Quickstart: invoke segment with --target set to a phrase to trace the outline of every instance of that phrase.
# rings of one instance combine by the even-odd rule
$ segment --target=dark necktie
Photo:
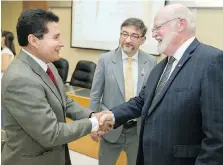
[[[158,85],[157,86],[155,93],[154,98],[160,94],[166,83],[167,82],[171,72],[172,66],[175,60],[176,59],[172,56],[171,56],[168,61],[167,66],[166,64],[166,68],[160,80]]]
[[[56,84],[56,83],[54,75],[52,71],[48,65],[47,69],[46,73],[47,73],[50,79],[51,79],[55,86]]]

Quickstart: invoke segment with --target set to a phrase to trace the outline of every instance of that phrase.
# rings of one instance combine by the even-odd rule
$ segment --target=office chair
[[[53,63],[57,69],[60,76],[64,83],[66,82],[68,74],[69,66],[69,64],[67,60],[63,58],[61,58],[57,61],[54,61]]]
[[[93,78],[96,66],[96,64],[95,63],[90,61],[80,60],[77,64],[75,69],[72,75],[71,80],[72,81],[68,82],[70,85],[74,86],[78,86],[84,88],[91,89]]]

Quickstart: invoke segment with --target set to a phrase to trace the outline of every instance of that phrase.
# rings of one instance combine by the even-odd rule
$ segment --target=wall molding
[[[51,8],[71,8],[72,6],[72,1],[48,1],[48,7]]]

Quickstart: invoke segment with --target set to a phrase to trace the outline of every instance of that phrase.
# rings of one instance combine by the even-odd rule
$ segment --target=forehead
[[[46,25],[46,27],[48,28],[48,32],[44,35],[52,35],[60,33],[60,31],[59,24],[55,22],[48,22]]]
[[[136,26],[132,25],[127,25],[129,26],[123,26],[121,29],[122,32],[126,32],[130,34],[134,34],[132,33],[137,34],[141,34],[141,30]]]
[[[159,25],[170,19],[170,15],[165,12],[160,12],[155,16],[154,21],[154,25],[156,25],[154,26]]]

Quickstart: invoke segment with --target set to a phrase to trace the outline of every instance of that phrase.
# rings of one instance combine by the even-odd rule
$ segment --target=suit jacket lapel
[[[60,95],[56,87],[47,74],[39,65],[34,59],[31,58],[33,57],[28,56],[25,52],[21,51],[20,54],[19,58],[20,58],[29,65],[36,74],[40,76],[43,81],[48,86],[58,99],[61,103],[63,106],[63,103]]]
[[[56,68],[51,66],[54,64],[50,63],[49,65],[51,69],[54,74],[55,79],[57,86],[57,88],[60,93],[60,94],[64,107],[66,106],[66,96],[64,94],[64,85],[62,81],[59,79],[61,79],[56,70],[54,69]]]
[[[145,74],[148,74],[144,72],[147,70],[145,69],[146,67],[147,62],[148,62],[146,57],[142,54],[141,55],[141,51],[139,51],[138,58],[138,79],[137,88],[137,92],[138,94],[141,90],[144,82],[145,76]]]
[[[149,107],[148,115],[151,114],[151,113],[154,109],[164,96],[166,93],[168,89],[179,72],[190,58],[191,56],[191,54],[198,45],[199,43],[197,39],[195,39],[187,49],[180,60],[175,68],[172,73],[167,82],[162,91],[157,97],[154,101],[154,102],[150,108]]]
[[[116,78],[118,85],[123,96],[125,99],[124,87],[124,83],[123,68],[123,63],[121,49],[119,48],[120,49],[116,50],[112,60],[113,64],[113,68],[112,68],[114,72],[114,74]]]
[[[149,81],[149,85],[148,83],[145,85],[150,87],[147,87],[147,91],[146,92],[148,93],[148,97],[147,97],[144,105],[145,105],[143,113],[142,111],[142,116],[146,116],[148,112],[149,107],[150,108],[154,95],[156,88],[162,74],[168,60],[167,58],[164,59],[158,64],[156,66],[151,74],[150,73],[149,79],[153,78],[151,79],[153,80]]]

